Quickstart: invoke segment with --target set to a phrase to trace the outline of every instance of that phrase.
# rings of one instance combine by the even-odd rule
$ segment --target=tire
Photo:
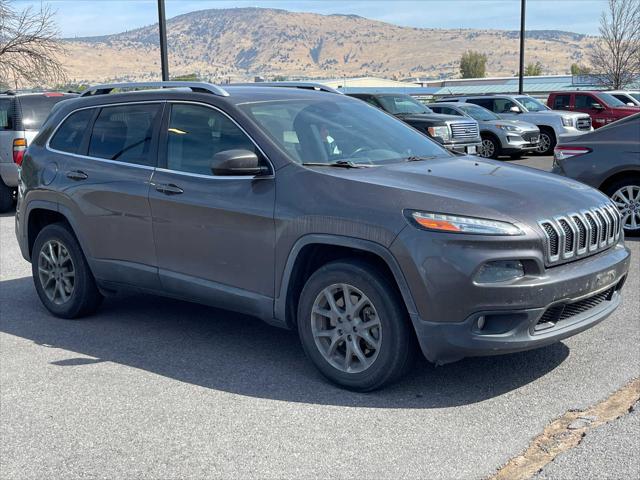
[[[535,151],[537,154],[545,156],[552,155],[557,142],[556,136],[554,131],[547,127],[540,127],[540,145]]]
[[[524,153],[521,152],[512,154],[509,155],[512,160],[517,160],[521,158],[522,158],[523,154]]]
[[[482,141],[481,146],[479,150],[479,155],[484,158],[491,158],[496,159],[500,155],[501,149],[500,142],[493,137],[489,135],[482,135]]]
[[[32,257],[32,274],[37,293],[44,306],[54,315],[62,318],[73,319],[82,317],[92,313],[98,308],[103,298],[97,287],[84,255],[74,235],[66,225],[61,223],[55,223],[44,227],[39,233],[34,243]]]
[[[622,217],[625,236],[635,237],[640,236],[640,176],[629,175],[629,178],[620,179],[607,186],[603,191],[608,196],[609,196],[616,205]],[[635,219],[636,227],[632,226]]]
[[[0,177],[0,213],[5,213],[12,209],[13,205],[13,190],[5,184]]]
[[[298,331],[305,353],[323,375],[332,382],[351,390],[364,392],[380,388],[399,379],[411,367],[416,351],[416,342],[409,319],[399,294],[384,274],[365,261],[334,261],[318,269],[308,280],[301,293],[298,309]],[[348,290],[352,307],[357,307],[350,316],[344,307],[344,285]],[[334,300],[337,314],[330,318],[328,293]],[[348,347],[352,352],[346,369]],[[324,310],[327,314],[318,314],[317,310]],[[351,348],[356,345],[360,355]]]

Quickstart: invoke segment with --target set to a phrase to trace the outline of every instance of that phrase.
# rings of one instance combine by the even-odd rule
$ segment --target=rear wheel
[[[58,223],[47,226],[42,229],[35,240],[32,256],[32,274],[37,292],[44,306],[54,315],[64,318],[78,318],[94,312],[100,304],[103,298],[98,290],[85,258],[77,241],[74,236],[64,224]]]
[[[640,177],[631,177],[616,181],[610,185],[605,189],[605,193],[609,196],[616,206],[622,218],[622,223],[624,230],[626,236],[640,236]]]
[[[406,312],[394,287],[381,272],[367,263],[356,261],[337,261],[323,266],[310,277],[301,294],[298,311],[298,331],[306,354],[325,377],[346,388],[358,391],[372,391],[400,378],[411,365],[416,350],[412,331]]]
[[[556,139],[555,134],[552,129],[545,127],[540,127],[540,135],[539,144],[536,150],[537,153],[541,155],[551,155],[553,152],[556,145]]]
[[[13,206],[13,190],[9,187],[3,182],[2,178],[0,178],[0,213],[4,213],[9,211]]]

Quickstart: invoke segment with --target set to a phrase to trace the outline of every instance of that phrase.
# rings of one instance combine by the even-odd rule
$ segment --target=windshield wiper
[[[370,165],[357,164],[353,162],[344,160],[340,160],[333,162],[329,163],[315,162],[303,162],[302,165],[307,166],[322,166],[329,167],[348,168],[346,169],[353,168],[366,168],[370,166]]]
[[[438,157],[434,155],[432,156],[410,156],[405,158],[405,161],[410,162],[423,161],[430,160]]]

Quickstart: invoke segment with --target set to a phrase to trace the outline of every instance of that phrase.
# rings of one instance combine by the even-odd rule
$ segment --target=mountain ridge
[[[469,48],[488,53],[487,75],[509,75],[517,70],[518,31],[485,29],[445,29],[404,27],[356,15],[332,14],[328,15],[253,7],[240,8],[198,10],[173,17],[166,22],[172,75],[191,73],[210,80],[245,80],[254,76],[302,78],[320,78],[369,75],[399,78],[420,76],[439,77],[456,76],[459,56]],[[65,39],[68,53],[63,60],[69,67],[69,77],[76,81],[137,80],[156,78],[159,74],[157,23],[115,34]],[[557,30],[527,31],[527,62],[541,61],[549,74],[567,73],[572,62],[581,62],[596,37]]]

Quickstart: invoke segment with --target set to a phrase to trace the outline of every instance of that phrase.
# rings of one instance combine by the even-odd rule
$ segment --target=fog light
[[[522,263],[517,260],[506,260],[502,261],[494,261],[484,264],[480,269],[476,275],[475,280],[478,283],[494,283],[503,282],[519,278],[524,276],[524,268]]]

